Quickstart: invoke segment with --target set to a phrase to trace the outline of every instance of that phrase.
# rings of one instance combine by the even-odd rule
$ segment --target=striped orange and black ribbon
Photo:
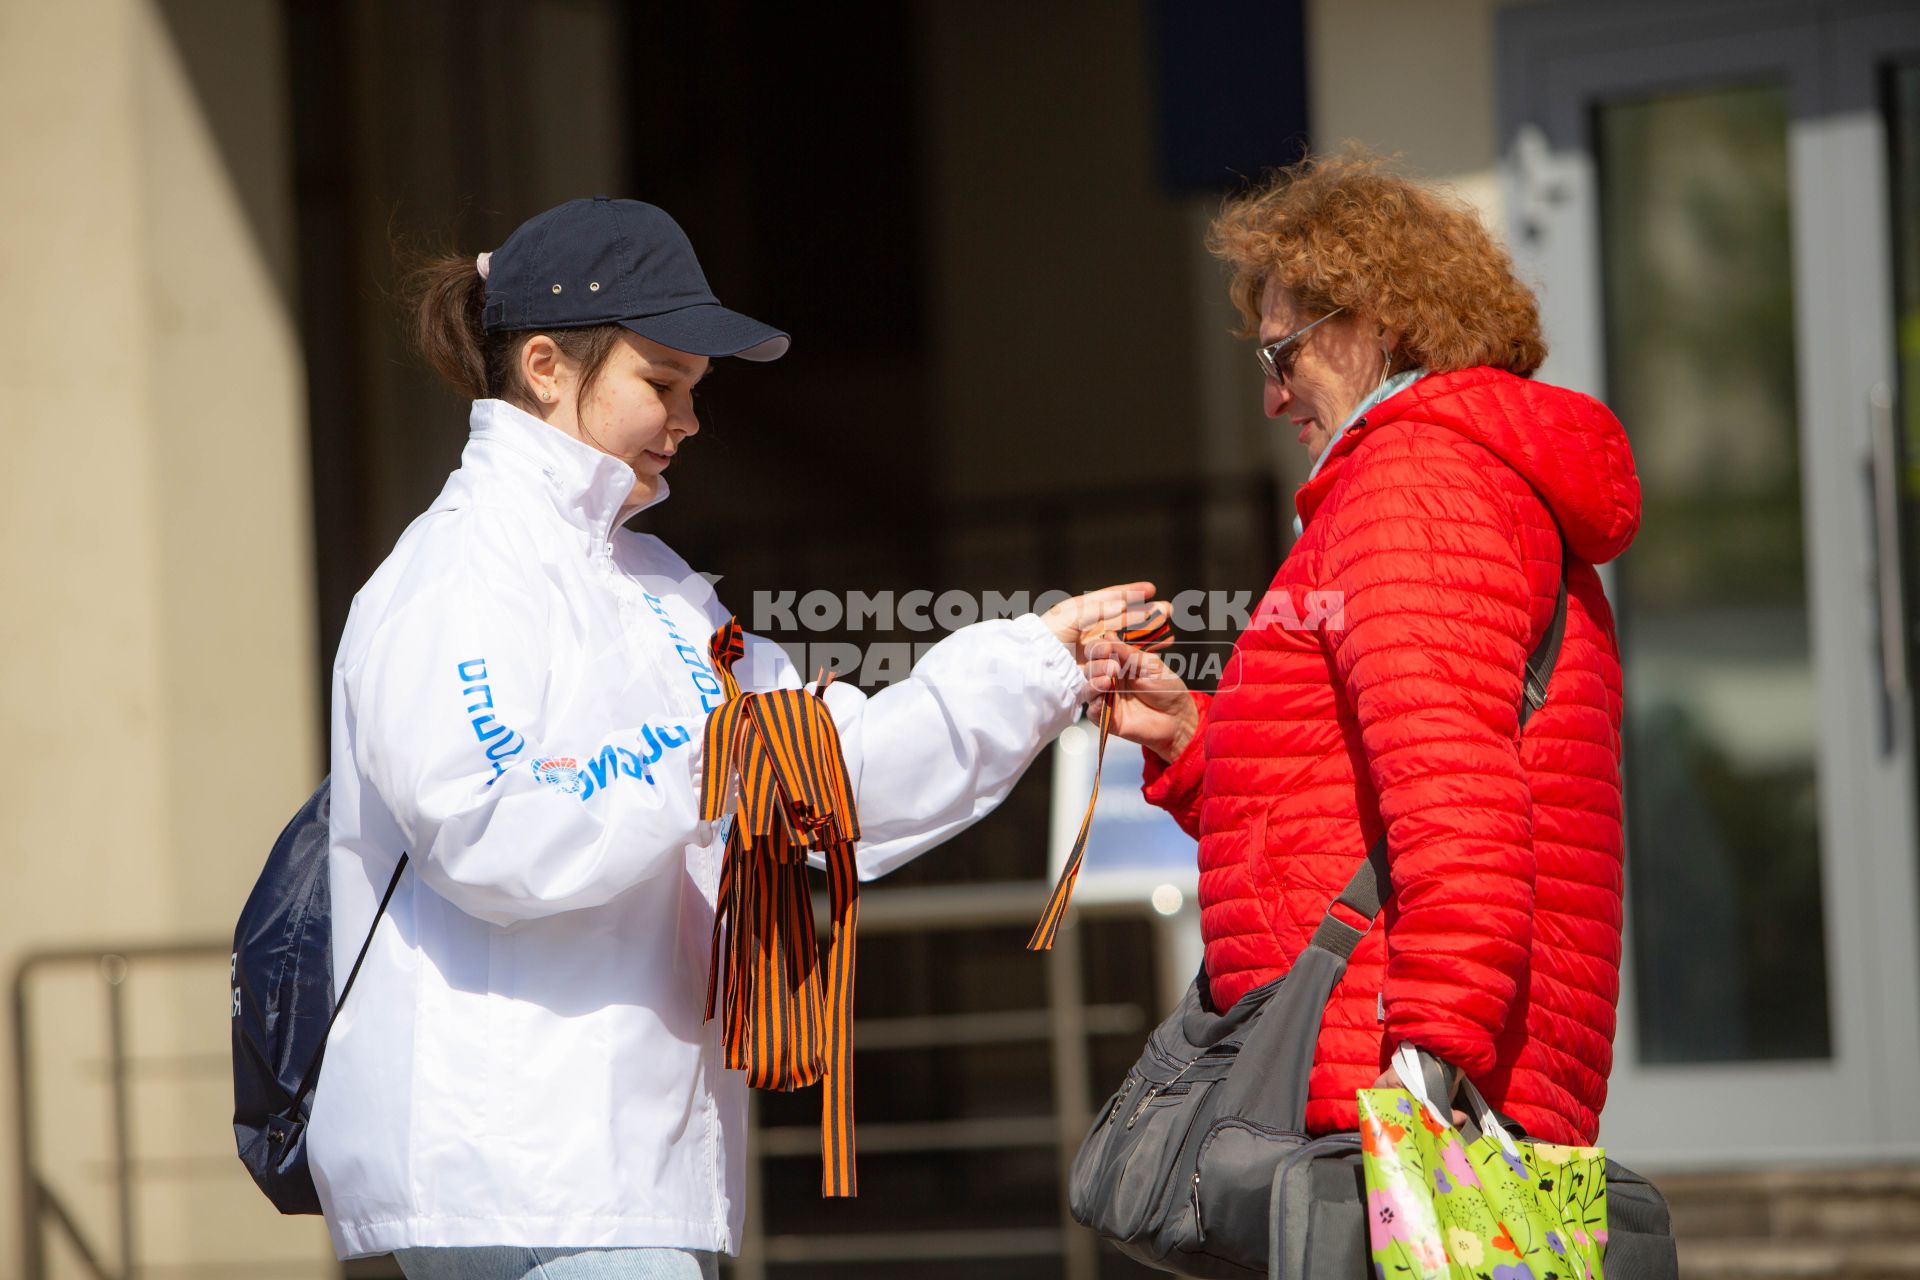
[[[712,638],[709,650],[727,697],[706,725],[701,815],[710,822],[722,817],[730,799],[730,782],[739,778],[738,800],[722,866],[706,1003],[708,1021],[722,1005],[724,1061],[729,1068],[746,1071],[751,1087],[785,1091],[824,1081],[822,1115],[823,1195],[852,1197],[857,1191],[852,1104],[852,996],[858,899],[854,848],[859,836],[857,811],[836,727],[822,699],[801,689],[743,694],[731,669],[745,651],[738,620],[730,619]],[[833,930],[822,967],[807,878],[808,852],[821,853],[828,873]]]
[[[1113,698],[1109,696],[1102,701],[1099,735],[1092,792],[1076,838],[1035,930],[1027,945],[1028,950],[1041,951],[1050,950],[1067,910],[1083,857],[1099,793],[1100,773],[1111,725]],[[1141,624],[1116,629],[1114,637],[1144,652],[1158,651],[1171,645],[1173,636],[1169,612],[1159,607]]]

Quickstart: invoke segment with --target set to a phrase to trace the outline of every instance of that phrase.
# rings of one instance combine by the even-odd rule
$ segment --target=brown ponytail
[[[486,336],[482,322],[485,288],[473,259],[454,255],[438,255],[423,259],[407,273],[403,292],[411,315],[414,346],[447,384],[468,399],[481,399],[494,394],[485,356]]]
[[[502,398],[528,409],[531,401],[517,365],[520,348],[536,331],[525,330],[488,334],[484,327],[485,284],[472,257],[450,254],[422,257],[405,273],[402,295],[418,351],[448,386],[467,399]],[[618,325],[601,325],[585,328],[548,331],[547,336],[581,367],[578,398],[584,402],[623,331]]]

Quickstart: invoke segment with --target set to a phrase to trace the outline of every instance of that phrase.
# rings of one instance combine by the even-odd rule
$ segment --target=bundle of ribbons
[[[745,650],[738,620],[730,619],[711,640],[710,652],[727,699],[710,716],[706,730],[701,815],[710,822],[723,818],[735,778],[740,784],[721,872],[706,1005],[708,1021],[722,1002],[724,1062],[728,1068],[745,1071],[754,1088],[786,1091],[824,1081],[822,1108],[823,1195],[850,1196],[857,1194],[852,1105],[852,996],[858,899],[854,849],[859,837],[858,816],[837,730],[820,692],[795,689],[743,694],[732,669]],[[822,958],[806,875],[809,854],[821,856],[827,870],[832,916],[831,940]]]
[[[830,675],[814,688],[743,694],[732,669],[744,653],[744,635],[734,618],[713,635],[709,650],[726,696],[706,725],[701,811],[707,821],[722,819],[738,779],[738,797],[720,875],[705,1017],[722,1016],[724,1064],[747,1073],[750,1087],[786,1091],[824,1081],[822,1108],[823,1195],[852,1196],[857,1193],[852,1104],[852,1002],[858,898],[855,849],[859,836],[858,816],[838,733],[821,693]],[[1066,910],[1084,853],[1098,792],[1098,763],[1094,786],[1079,833],[1028,949],[1049,950]],[[810,853],[820,855],[828,875],[832,929],[824,960],[817,939],[806,873]],[[1171,627],[1163,610],[1113,634],[1143,652],[1170,645]],[[1112,718],[1112,697],[1101,706],[1098,758],[1103,760]]]
[[[1050,951],[1066,912],[1084,855],[1099,793],[1100,774],[1111,726],[1115,694],[1103,697],[1099,715],[1100,727],[1092,791],[1076,838],[1027,948],[1034,951]],[[1141,623],[1116,627],[1113,636],[1145,654],[1168,648],[1174,642],[1170,616],[1165,606],[1157,606]]]

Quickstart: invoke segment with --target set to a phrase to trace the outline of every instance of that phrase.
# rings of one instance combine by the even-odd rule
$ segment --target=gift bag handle
[[[1392,1064],[1403,1086],[1436,1122],[1452,1127],[1451,1102],[1456,1098],[1465,1105],[1471,1126],[1495,1141],[1505,1153],[1519,1161],[1520,1155],[1515,1139],[1474,1084],[1461,1073],[1448,1098],[1449,1106],[1445,1110],[1434,1102],[1436,1095],[1449,1094],[1444,1086],[1447,1075],[1455,1069],[1445,1062],[1407,1042],[1402,1042],[1394,1053]],[[1463,1127],[1463,1135],[1470,1143],[1477,1135]]]

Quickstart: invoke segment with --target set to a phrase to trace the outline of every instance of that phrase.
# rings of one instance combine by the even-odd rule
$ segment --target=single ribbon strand
[[[1092,791],[1078,833],[1037,925],[1027,945],[1029,951],[1050,951],[1066,913],[1083,859],[1099,793],[1101,769],[1110,732],[1114,695],[1110,693],[1103,701]],[[1168,611],[1157,608],[1146,620],[1132,627],[1119,627],[1115,637],[1143,652],[1153,652],[1171,646],[1173,634]]]

